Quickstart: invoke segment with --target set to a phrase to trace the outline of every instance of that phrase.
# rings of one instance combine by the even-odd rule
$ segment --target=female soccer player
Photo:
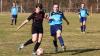
[[[17,21],[18,9],[18,8],[15,2],[13,2],[13,5],[11,9],[11,17],[12,15],[11,21],[11,25],[13,25],[13,21],[14,21],[16,26]]]
[[[62,32],[62,19],[64,19],[67,23],[68,25],[69,23],[67,19],[66,19],[63,13],[64,12],[62,12],[59,10],[59,6],[56,2],[53,6],[53,10],[49,15],[49,20],[50,28],[51,36],[55,37],[54,38],[53,43],[55,47],[55,52],[59,52],[58,51],[57,39],[58,39],[60,43],[62,48],[63,48],[63,51],[66,51],[66,47],[65,47],[63,39],[61,34]]]
[[[37,4],[35,8],[35,10],[22,24],[16,29],[18,30],[24,25],[32,19],[32,39],[28,40],[23,46],[20,47],[22,48],[26,45],[27,45],[34,42],[36,43],[34,47],[33,54],[36,54],[36,52],[40,45],[42,40],[43,34],[43,20],[45,16],[45,14],[42,10],[42,4]]]
[[[85,33],[86,29],[86,25],[87,15],[89,15],[87,9],[85,8],[85,4],[83,3],[82,2],[81,7],[79,12],[80,20],[81,28],[80,26],[81,30],[82,31],[80,32]]]

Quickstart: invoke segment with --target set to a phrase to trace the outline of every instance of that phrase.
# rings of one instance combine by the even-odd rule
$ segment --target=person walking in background
[[[11,24],[12,26],[14,22],[15,26],[17,22],[18,11],[18,8],[16,2],[13,2],[11,10]]]
[[[82,33],[85,33],[86,29],[86,25],[87,17],[89,14],[87,9],[86,8],[84,2],[83,4],[82,2],[81,7],[79,11],[80,23],[81,24],[80,28]]]

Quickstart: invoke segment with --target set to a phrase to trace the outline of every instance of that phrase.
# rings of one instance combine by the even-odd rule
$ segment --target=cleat
[[[34,52],[33,51],[32,56],[37,56],[36,52]]]
[[[80,33],[85,34],[87,32],[82,32]]]
[[[13,25],[12,23],[11,25]]]
[[[66,49],[66,46],[62,46],[62,49],[65,53]]]
[[[21,44],[18,49],[19,50],[23,49],[24,48],[24,44]]]
[[[55,48],[55,53],[58,53],[58,47]]]
[[[85,32],[82,33],[85,34]]]

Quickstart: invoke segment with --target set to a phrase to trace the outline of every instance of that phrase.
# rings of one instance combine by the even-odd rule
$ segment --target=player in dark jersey
[[[45,14],[42,10],[42,5],[41,4],[37,4],[35,8],[35,10],[22,24],[16,29],[18,30],[24,25],[31,20],[32,20],[32,39],[30,39],[21,46],[20,48],[24,48],[22,47],[29,45],[27,44],[32,44],[30,43],[36,42],[35,46],[34,47],[33,54],[36,54],[36,52],[40,45],[42,40],[43,34],[43,20],[45,16]]]

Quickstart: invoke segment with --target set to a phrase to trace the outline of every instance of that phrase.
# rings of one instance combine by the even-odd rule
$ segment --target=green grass
[[[43,56],[100,56],[100,23],[99,18],[100,20],[100,14],[93,14],[88,17],[87,26],[87,32],[86,34],[82,34],[80,31],[80,25],[78,15],[74,13],[66,13],[66,16],[70,22],[70,25],[67,25],[64,21],[63,27],[63,31],[62,35],[64,39],[65,43],[66,47],[67,45],[67,50],[66,52],[62,52],[59,42],[58,41],[59,47],[59,53],[55,54],[54,52],[54,48],[52,44],[52,42],[53,38],[50,35],[49,30],[49,26],[47,22],[46,21],[45,19],[44,24],[44,35],[42,43],[40,47],[42,47],[44,49],[45,53]],[[32,50],[34,46],[34,44],[32,44],[26,47],[20,51],[17,50],[17,49],[21,42],[22,43],[29,39],[30,37],[31,39],[31,22],[30,22],[18,31],[16,33],[16,28],[30,15],[28,14],[19,14],[18,18],[18,22],[16,26],[15,25],[11,26],[10,23],[10,14],[6,13],[8,14],[1,14],[0,17],[0,56],[32,56]]]

